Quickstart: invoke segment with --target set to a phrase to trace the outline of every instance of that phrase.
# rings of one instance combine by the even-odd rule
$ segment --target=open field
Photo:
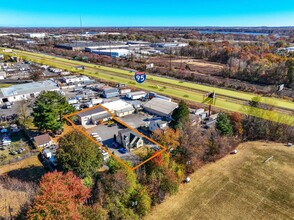
[[[274,110],[264,110],[256,108],[249,108],[246,103],[246,102],[257,96],[254,94],[234,91],[206,86],[188,82],[181,82],[174,79],[170,79],[156,76],[152,76],[148,78],[149,80],[142,84],[135,84],[133,78],[133,73],[129,71],[113,68],[84,63],[82,62],[69,60],[57,57],[15,50],[18,56],[24,56],[32,61],[49,65],[59,68],[65,69],[70,71],[74,71],[74,66],[79,65],[83,65],[87,67],[85,71],[81,72],[83,74],[107,81],[124,83],[134,87],[156,92],[165,95],[198,103],[203,103],[203,96],[204,92],[208,92],[215,91],[218,97],[214,107],[231,111],[239,112],[243,114],[251,115],[278,122],[290,125],[294,125],[294,115],[293,117],[294,102],[290,102],[285,100],[275,98],[261,97],[260,102],[275,106]],[[284,109],[289,109],[286,111],[282,110]]]
[[[182,60],[174,60],[171,62],[179,63],[188,64],[196,67],[200,67],[201,69],[201,67],[212,68],[216,69],[221,70],[223,69],[223,65],[215,63],[209,62],[193,59],[184,59]]]
[[[170,220],[175,219],[257,219],[294,219],[294,190],[293,186],[294,178],[294,147],[289,148],[282,144],[258,142],[250,142],[241,144],[238,148],[238,154],[234,155],[229,155],[215,163],[208,164],[201,169],[192,174],[190,183],[181,186],[180,191],[174,196],[169,197],[167,200],[153,209],[150,215],[145,218],[146,220],[159,219],[166,219]],[[272,160],[265,162],[270,156],[274,156]]]

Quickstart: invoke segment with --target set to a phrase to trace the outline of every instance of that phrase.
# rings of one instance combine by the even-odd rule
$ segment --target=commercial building
[[[33,38],[44,38],[48,35],[45,33],[26,33],[24,34],[26,37]]]
[[[67,76],[62,78],[62,81],[67,84],[74,84],[82,82],[83,83],[90,81],[91,81],[89,77],[83,75],[81,76]]]
[[[178,107],[178,104],[173,102],[168,101],[163,99],[155,98],[152,99],[143,105],[144,110],[152,114],[154,114],[160,116],[167,117],[171,116],[172,112]]]
[[[99,55],[110,56],[114,58],[121,57],[126,57],[131,54],[130,50],[126,49],[106,49],[104,50],[92,50],[92,53]]]
[[[116,88],[106,88],[102,90],[102,96],[105,98],[110,98],[119,96],[119,90]]]
[[[12,102],[24,100],[29,100],[29,99],[37,97],[42,91],[60,91],[60,89],[56,83],[50,80],[45,80],[47,81],[43,81],[28,83],[15,85],[5,88],[0,88],[0,103],[8,102]]]
[[[88,110],[77,114],[77,118],[80,124],[84,126],[85,125],[96,124],[102,121],[107,121],[110,117],[111,119],[111,115],[101,107],[97,106],[99,107],[92,108]]]
[[[101,45],[90,46],[85,48],[85,51],[88,52],[92,52],[98,50],[105,50],[112,49],[110,50],[125,49],[129,49],[129,45],[123,44],[121,44],[121,42],[114,43],[116,42],[109,44],[108,42],[106,43],[101,43]]]
[[[122,117],[134,113],[135,110],[131,103],[130,104],[122,100],[117,100],[115,101],[103,104],[101,104],[116,116],[118,117]]]
[[[132,99],[133,100],[137,100],[143,98],[145,98],[147,95],[147,93],[143,91],[139,91],[135,92],[131,92],[126,94],[126,98]]]

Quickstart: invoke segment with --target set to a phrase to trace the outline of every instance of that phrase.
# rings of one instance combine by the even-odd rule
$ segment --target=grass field
[[[11,86],[10,84],[6,84],[0,83],[0,88],[3,88]]]
[[[257,142],[250,142],[239,145],[237,155],[229,155],[215,163],[210,164],[205,166],[191,176],[191,182],[181,186],[180,190],[176,195],[168,198],[161,204],[155,207],[150,214],[144,219],[149,220],[179,219],[183,220],[190,219],[272,219],[294,219],[294,147],[288,148],[282,144]],[[267,162],[263,162],[272,155],[273,159]]]
[[[41,54],[37,54],[28,52],[15,50],[19,56],[25,56],[32,61],[41,63],[72,71],[75,70],[71,67],[78,65],[83,65],[87,67],[82,73],[83,74],[108,81],[124,83],[134,87],[159,93],[173,97],[199,103],[203,103],[203,95],[190,89],[196,89],[202,91],[214,91],[218,94],[223,94],[229,98],[218,98],[214,106],[218,108],[254,116],[290,125],[294,125],[294,116],[278,112],[275,109],[271,111],[253,108],[240,104],[234,100],[233,101],[228,97],[231,97],[248,101],[257,96],[254,94],[234,91],[206,86],[188,82],[182,82],[172,79],[154,76],[148,77],[150,79],[142,84],[138,84],[134,83],[133,76],[134,73],[124,70],[108,67],[89,64],[77,61],[68,60],[63,58],[55,57]],[[291,102],[280,99],[266,97],[262,97],[259,102],[270,104],[274,106],[286,108],[292,110],[294,109],[294,102]],[[178,88],[172,85],[180,85],[182,88]],[[159,86],[158,83],[163,84],[167,86]],[[108,71],[115,75],[110,74],[104,71]]]

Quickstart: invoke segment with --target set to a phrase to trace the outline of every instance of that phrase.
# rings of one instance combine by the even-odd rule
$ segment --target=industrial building
[[[45,80],[47,81],[43,81],[28,83],[15,85],[5,88],[1,88],[0,91],[0,103],[8,102],[12,102],[24,100],[29,100],[29,99],[37,97],[42,91],[59,91],[60,89],[56,83],[50,80]]]
[[[85,50],[86,47],[95,46],[99,45],[99,43],[90,41],[75,41],[71,43],[55,44],[56,49],[57,48],[58,48],[70,50],[77,51],[81,50]]]
[[[178,104],[177,103],[168,101],[163,99],[158,98],[154,98],[152,99],[143,105],[144,110],[152,114],[159,115],[157,116],[167,117],[171,116],[172,112],[178,107]]]
[[[96,107],[80,113],[78,115],[77,113],[77,118],[80,124],[84,126],[84,125],[95,124],[99,123],[101,121],[107,121],[110,117],[111,119],[111,115],[101,107]]]
[[[55,44],[55,47],[58,48],[70,50],[77,51],[84,50],[87,52],[91,52],[93,49],[98,48],[108,48],[110,47],[110,43],[108,42],[102,42],[84,41],[74,41],[70,43]],[[113,47],[116,45],[121,45],[124,43],[120,42],[111,42],[111,47]]]
[[[62,81],[67,84],[73,84],[82,82],[83,83],[90,81],[91,81],[89,77],[82,75],[80,76],[67,76],[62,78]]]
[[[117,100],[115,101],[103,104],[101,104],[116,116],[118,117],[122,117],[128,115],[133,114],[135,110],[132,104],[130,104],[122,100]]]
[[[126,57],[131,54],[130,50],[124,49],[106,49],[104,50],[92,50],[92,53],[99,55],[110,56],[114,58],[121,57]]]
[[[103,50],[114,49],[112,50],[121,49],[129,49],[129,45],[123,44],[122,44],[119,42],[115,43],[112,44],[111,42],[111,44],[107,43],[99,45],[86,47],[85,50],[87,52],[92,52],[98,50],[98,51]]]
[[[143,91],[138,91],[134,92],[131,92],[126,94],[126,98],[132,99],[133,100],[137,100],[143,98],[145,98],[147,95],[147,93]]]
[[[24,33],[24,36],[31,38],[44,38],[48,35],[45,33]]]
[[[106,88],[102,90],[102,96],[105,98],[110,98],[119,96],[119,90],[116,88]]]

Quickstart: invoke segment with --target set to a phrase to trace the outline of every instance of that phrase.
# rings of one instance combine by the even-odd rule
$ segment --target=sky
[[[82,27],[88,27],[117,26],[115,27],[128,26],[294,26],[294,0],[230,0],[146,0],[78,0],[17,0],[0,0],[0,26],[11,27],[80,27],[80,16],[82,19]]]

